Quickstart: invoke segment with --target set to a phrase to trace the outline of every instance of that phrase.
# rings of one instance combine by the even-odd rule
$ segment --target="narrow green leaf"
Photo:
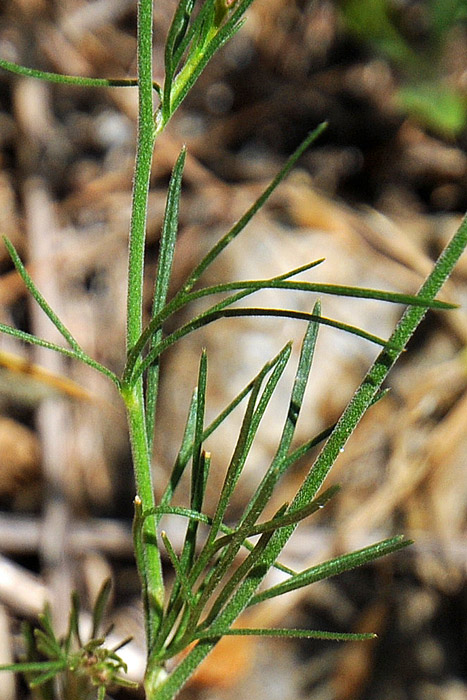
[[[202,452],[202,439],[204,427],[207,381],[207,355],[204,349],[201,354],[199,369],[194,441],[194,447],[192,463],[192,472],[190,498],[190,506],[193,511],[201,512],[203,503],[211,457]],[[198,526],[197,520],[189,520],[187,528],[187,533],[181,559],[182,566],[185,571],[190,570],[196,548],[196,541]]]
[[[189,425],[187,420],[182,446],[176,461],[176,468],[174,467],[169,484],[161,499],[161,505],[165,505],[169,503],[176,487],[192,453],[193,447],[193,422],[191,425],[189,436],[187,432]],[[271,369],[277,360],[275,357],[271,362],[267,363],[262,369],[259,374],[255,376],[231,402],[211,423],[204,431],[202,439],[204,443],[214,432],[228,417],[247,395],[251,392],[257,381],[259,376],[263,373],[266,368]],[[190,406],[189,420],[194,421],[195,410],[194,397]]]
[[[175,58],[176,51],[182,42],[187,32],[188,26],[194,5],[194,0],[179,0],[167,37],[165,47],[165,76],[162,105],[164,120],[168,122],[171,112],[171,97],[173,77],[178,65],[178,61]]]
[[[46,683],[56,677],[58,673],[66,670],[66,664],[62,663],[60,667],[46,671],[33,679],[29,681],[29,686],[31,690],[36,688]]]
[[[8,61],[4,59],[0,59],[0,67],[10,72],[24,76],[34,78],[53,83],[86,87],[134,87],[138,85],[137,78],[108,79],[106,78],[93,78],[81,76],[77,76],[65,75],[31,68]],[[160,93],[160,86],[155,82],[153,86],[156,92]]]
[[[190,59],[192,56],[193,47],[188,53],[187,50],[190,45],[195,48],[195,50],[199,49],[200,42],[203,40],[203,29],[207,26],[206,16],[209,12],[209,6],[210,2],[204,2],[197,15],[189,24],[187,27],[184,35],[173,54],[174,75],[180,65],[183,55],[187,52],[188,54],[184,60],[185,65]]]
[[[195,520],[201,524],[212,525],[213,519],[208,515],[186,508],[175,506],[164,506],[155,507],[147,510],[144,514],[144,518],[148,517],[152,515],[156,515],[160,518],[166,515],[175,515]],[[297,572],[284,565],[279,562],[275,562],[273,566],[284,573],[295,576]],[[221,523],[220,532],[228,536],[236,534],[236,529]],[[241,545],[250,551],[256,546],[247,540],[244,540]],[[217,540],[213,547],[213,553],[218,550]]]
[[[92,618],[92,628],[91,637],[96,639],[100,627],[108,604],[112,586],[111,579],[107,578],[103,583],[100,589],[93,609]]]
[[[310,322],[302,346],[300,358],[297,369],[289,407],[281,439],[275,458],[252,498],[248,504],[239,526],[227,547],[223,552],[215,570],[210,576],[212,582],[203,593],[200,603],[206,604],[208,594],[211,594],[215,587],[227,570],[247,536],[258,516],[268,502],[275,484],[282,473],[281,465],[289,449],[296,425],[301,404],[308,379],[315,347],[318,325],[314,322]],[[320,311],[319,302],[314,308],[315,316],[319,317]],[[219,601],[214,609],[217,615],[219,611]],[[232,587],[226,589],[229,595],[234,592]],[[225,592],[222,599],[222,604],[226,603]],[[265,552],[263,546],[261,553]]]
[[[222,522],[225,512],[250,450],[261,420],[279,380],[283,373],[290,355],[290,347],[288,343],[275,358],[271,375],[255,408],[255,403],[263,380],[270,369],[270,363],[266,364],[258,376],[249,401],[235,450],[226,475],[208,538],[189,576],[190,585],[193,585],[218,548],[215,541],[218,532],[222,527]],[[213,582],[221,579],[227,570],[236,553],[246,538],[234,534],[235,544],[233,554],[223,555],[213,571],[207,576],[203,585],[203,593],[201,597],[200,610],[204,607],[209,596],[215,586]],[[255,546],[247,548],[253,552]]]
[[[272,476],[275,468],[271,467],[248,506],[240,527],[234,534],[229,544],[222,554],[215,568],[207,575],[203,592],[197,605],[197,613],[202,610],[219,582],[225,574],[247,536],[248,531],[265,504],[271,487],[275,482]],[[317,331],[317,323],[310,323],[302,347],[301,357],[298,366],[288,414],[277,456],[277,461],[287,452],[294,432],[300,404],[307,381],[313,355]],[[239,475],[238,467],[234,460],[231,462],[232,474],[228,471],[210,535],[190,578],[194,582],[213,554],[213,542],[218,530],[218,525],[222,520],[226,506]],[[263,394],[263,404],[259,415],[262,416],[288,360],[290,349],[287,345],[278,357],[281,363],[276,366],[274,376],[270,380]],[[315,307],[316,316],[319,316],[319,303]],[[245,449],[239,438],[242,456]],[[258,426],[258,424],[248,445],[248,450]],[[247,422],[246,436],[249,437],[249,427]],[[250,556],[256,551],[254,547]]]
[[[251,636],[274,637],[301,638],[308,638],[335,641],[365,641],[377,638],[377,635],[373,633],[339,633],[314,630],[283,628],[270,629],[252,628],[230,628],[221,632],[215,629],[206,631],[196,635],[197,639],[210,639],[225,636]]]
[[[392,341],[383,339],[354,326],[328,318],[300,311],[286,309],[256,308],[243,307],[239,308],[219,308],[227,303],[232,303],[231,299],[229,302],[222,302],[215,306],[216,310],[211,309],[197,316],[189,322],[162,340],[135,369],[132,376],[132,382],[136,380],[164,351],[182,338],[198,329],[222,318],[243,317],[263,317],[286,318],[314,322],[343,331],[362,338],[380,346],[393,350],[401,350],[394,346]]]
[[[296,427],[305,391],[308,381],[314,354],[319,326],[317,321],[313,320],[308,325],[302,345],[287,414],[278,448],[270,466],[247,506],[242,517],[240,530],[244,526],[248,529],[253,524],[268,502],[274,487],[284,471],[284,467]],[[317,302],[313,310],[313,318],[318,320],[321,316],[321,303]]]
[[[458,309],[458,305],[440,300],[429,300],[412,295],[369,288],[354,287],[345,285],[337,285],[317,283],[302,281],[292,281],[284,280],[284,275],[267,280],[245,280],[219,284],[204,288],[193,294],[192,301],[203,297],[235,290],[251,290],[251,293],[265,289],[282,289],[356,298],[375,300],[404,305],[420,306],[433,309],[444,310]],[[308,266],[304,266],[295,273],[301,272],[317,264],[313,263]],[[287,278],[293,275],[289,272]]]
[[[79,638],[79,599],[77,593],[73,592],[71,596],[71,602],[68,625],[67,633],[65,637],[65,642],[64,651],[67,656],[72,647],[73,635],[77,641]]]
[[[403,548],[411,544],[411,540],[405,540],[401,535],[380,542],[348,554],[342,555],[312,567],[292,577],[287,580],[256,595],[250,601],[251,606],[263,601],[303,587],[320,580],[326,579],[370,562],[374,560]]]
[[[174,492],[184,472],[192,453],[194,444],[194,437],[196,420],[197,398],[198,389],[197,386],[193,392],[190,404],[186,423],[182,440],[181,446],[173,467],[169,482],[160,500],[160,505],[165,508],[170,502]],[[205,439],[205,435],[203,435],[203,440]]]
[[[198,61],[187,64],[177,77],[172,88],[172,95],[170,117],[174,114],[194,85],[215,53],[221,48],[238,32],[243,25],[241,21],[227,29],[226,27],[219,31],[202,52],[196,52],[199,56]]]
[[[194,434],[194,446],[192,464],[192,472],[190,501],[191,511],[201,512],[207,482],[207,478],[210,465],[210,455],[202,452],[202,438],[204,426],[207,380],[207,356],[204,349],[201,354],[198,378],[198,387]],[[196,544],[198,528],[198,519],[189,519],[180,560],[181,568],[185,574],[191,570],[196,550]],[[176,604],[177,598],[180,591],[181,582],[176,581],[172,590],[168,608],[173,609]]]
[[[191,509],[179,506],[162,506],[162,505],[146,510],[143,515],[143,519],[152,515],[157,515],[161,518],[165,515],[175,515],[191,519],[203,524],[211,525],[212,521],[212,518],[205,514]]]
[[[192,509],[199,511],[201,510],[204,497],[207,475],[206,471],[202,469],[201,458],[203,447],[202,439],[204,430],[207,382],[207,354],[204,348],[201,353],[198,378],[198,387],[194,441],[193,463],[191,489],[190,504]]]
[[[246,558],[235,570],[231,577],[223,587],[214,603],[205,621],[202,626],[208,626],[214,621],[230,598],[235,590],[247,573],[257,566],[274,531],[270,531],[262,534],[260,538],[250,553]],[[208,601],[217,586],[220,582],[224,574],[223,558],[222,555],[218,565],[212,570],[210,576],[211,580],[200,598],[198,620],[204,606]],[[226,560],[225,572],[232,563],[236,555],[235,551],[230,559],[226,549]],[[283,516],[287,506],[285,505],[278,510],[275,517],[279,518]]]
[[[167,535],[163,530],[161,533],[161,537],[175,572],[177,584],[180,588],[180,590],[185,602],[190,608],[194,608],[196,602],[183,568]]]
[[[236,224],[218,241],[197,266],[188,278],[183,286],[182,290],[185,294],[190,291],[203,273],[219,255],[244,229],[254,216],[263,206],[277,187],[285,178],[302,155],[323,132],[327,126],[327,123],[323,123],[309,134],[290,157],[280,171],[268,186]]]
[[[94,360],[81,351],[78,352],[58,345],[40,338],[24,331],[19,330],[10,326],[0,323],[0,332],[7,334],[29,344],[55,351],[67,357],[81,361],[103,374],[113,381],[119,389],[121,385],[119,378],[110,370]]]
[[[52,670],[56,673],[64,669],[66,664],[62,661],[39,661],[35,662],[23,662],[0,665],[0,672],[5,671],[9,671],[17,673],[30,673],[43,672]]]
[[[258,376],[250,398],[234,452],[226,474],[213,521],[213,525],[208,540],[207,547],[212,544],[219,530],[232,495],[244,466],[260,424],[278,383],[287,365],[291,352],[291,345],[287,344],[271,363],[266,364]],[[256,406],[256,402],[262,382],[272,367],[272,373]]]
[[[82,349],[70,332],[64,325],[41,294],[23,264],[13,244],[4,235],[3,240],[16,269],[28,290],[45,313],[61,334],[69,344],[72,349],[79,353],[83,353]]]
[[[77,591],[72,591],[71,598],[71,608],[72,614],[70,618],[71,630],[74,635],[79,647],[83,647],[83,642],[81,637],[79,625],[79,621],[81,609],[81,602]]]
[[[189,293],[185,293],[183,289],[176,295],[172,301],[168,304],[157,314],[152,319],[142,333],[137,342],[133,347],[128,354],[128,358],[124,373],[124,379],[128,380],[131,376],[136,361],[142,352],[144,348],[158,330],[162,329],[162,324],[172,315],[187,305],[211,294],[217,294],[217,287],[206,288],[207,292],[203,289]],[[324,258],[311,262],[287,272],[274,277],[269,280],[262,280],[258,281],[259,286],[264,283],[264,288],[267,288],[268,283],[277,281],[286,280],[314,267],[324,262]],[[257,291],[255,288],[247,288],[223,300],[211,308],[211,312],[220,310],[236,302]]]
[[[328,489],[320,496],[316,498],[304,507],[273,518],[265,522],[252,526],[248,532],[247,537],[252,537],[263,533],[277,530],[282,527],[286,527],[290,525],[298,523],[324,507],[334,496],[340,489],[339,485],[334,485]],[[217,547],[225,546],[231,538],[231,534],[216,541]],[[232,534],[235,534],[235,529]]]
[[[48,635],[41,629],[35,629],[34,634],[36,641],[36,646],[39,652],[45,656],[50,659],[60,659],[62,656],[62,650],[56,641]]]
[[[166,303],[172,271],[173,260],[178,229],[179,212],[182,178],[187,149],[183,148],[174,167],[169,184],[161,237],[157,272],[155,284],[152,317],[156,317],[164,307]],[[149,451],[152,452],[159,379],[159,363],[158,358],[155,363],[148,368],[147,377],[146,408],[146,420]],[[162,329],[158,329],[151,340],[151,347],[157,344],[162,338]]]

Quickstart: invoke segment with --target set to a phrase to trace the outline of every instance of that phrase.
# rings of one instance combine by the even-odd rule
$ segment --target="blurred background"
[[[467,75],[466,12],[463,0],[254,0],[244,28],[215,58],[156,145],[150,197],[147,254],[147,307],[149,311],[167,183],[182,143],[188,146],[174,282],[179,285],[193,265],[254,200],[309,131],[326,119],[330,126],[249,227],[208,273],[206,281],[270,277],[320,257],[327,260],[305,278],[414,293],[458,224],[467,204]],[[343,486],[331,505],[300,527],[284,552],[283,562],[298,569],[401,532],[414,539],[415,545],[389,558],[253,609],[244,624],[377,632],[377,641],[352,645],[306,641],[237,639],[221,643],[180,697],[186,700],[226,700],[251,697],[262,700],[462,700],[467,694],[466,505],[467,390],[467,263],[464,256],[441,296],[462,306],[458,311],[428,314],[388,381],[389,395],[369,411],[336,464],[329,481]],[[59,629],[66,625],[70,592],[78,589],[88,610],[105,576],[114,580],[112,620],[117,638],[135,635],[126,655],[132,677],[142,677],[144,646],[130,531],[134,490],[124,416],[112,386],[91,369],[0,337],[0,664],[19,652],[19,621],[36,619],[48,599]],[[0,232],[12,240],[43,293],[88,353],[118,373],[123,367],[127,235],[135,141],[136,95],[134,89],[93,89],[52,85],[0,72]],[[96,77],[135,76],[135,0],[4,0],[0,7],[0,57],[43,70]],[[196,333],[166,355],[154,460],[156,489],[161,493],[180,442],[201,348],[208,348],[208,418],[215,416],[290,338],[296,351],[304,328],[298,321],[227,319]],[[308,395],[298,427],[297,442],[335,422],[378,351],[366,342],[327,328],[321,330]],[[60,343],[48,320],[29,298],[3,247],[0,251],[0,321]],[[275,450],[293,375],[293,362],[242,478],[229,517],[234,521]],[[324,315],[388,336],[403,311],[397,306],[359,300],[322,298]],[[224,430],[208,441],[214,459],[207,508],[213,506],[242,416],[234,416]],[[176,4],[173,0],[155,2],[155,81],[163,81],[163,41]],[[273,506],[291,499],[313,462],[310,456],[285,477]],[[257,302],[311,310],[313,299],[269,293]],[[0,700],[21,700],[31,697],[22,682],[2,675]],[[166,523],[175,542],[183,537],[180,521]],[[139,695],[121,691],[114,696],[125,700]]]

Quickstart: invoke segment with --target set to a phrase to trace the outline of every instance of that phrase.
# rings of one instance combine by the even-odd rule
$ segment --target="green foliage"
[[[448,43],[456,29],[460,29],[467,17],[465,0],[430,0],[424,4],[422,9],[426,14],[425,18],[427,35],[422,45],[416,46],[408,40],[398,25],[397,5],[389,0],[345,0],[341,6],[341,14],[346,28],[358,37],[372,46],[377,53],[393,62],[401,72],[403,84],[395,95],[399,107],[422,125],[445,137],[456,137],[465,129],[467,122],[467,100],[461,88],[446,82],[443,70],[443,61]]]
[[[231,628],[245,608],[375,560],[410,544],[399,536],[319,564],[299,573],[280,563],[279,556],[298,524],[325,506],[338,489],[320,490],[337,457],[367,409],[384,395],[380,387],[428,308],[449,309],[453,306],[434,299],[467,245],[467,222],[462,224],[417,295],[413,296],[377,290],[296,281],[296,276],[324,262],[319,259],[270,279],[236,281],[203,288],[201,275],[248,224],[303,154],[321,134],[326,125],[318,126],[295,151],[271,183],[245,213],[209,251],[170,300],[168,294],[177,235],[185,153],[182,149],[170,179],[163,223],[151,319],[144,327],[142,297],[148,192],[154,142],[216,51],[239,29],[252,0],[179,0],[165,46],[165,81],[160,90],[152,81],[152,0],[138,0],[138,64],[139,122],[129,241],[126,366],[120,377],[88,356],[48,304],[26,270],[12,244],[6,241],[7,249],[28,290],[70,347],[63,347],[1,324],[0,331],[84,362],[114,381],[126,407],[137,490],[133,531],[135,557],[141,581],[147,646],[146,697],[150,700],[171,700],[222,635],[250,635],[349,640],[370,639],[373,634],[339,634],[328,631],[284,629],[270,630]],[[153,434],[158,425],[157,400],[161,354],[178,340],[217,319],[238,316],[287,317],[307,321],[286,416],[274,457],[234,527],[225,522],[228,508],[266,412],[292,354],[290,343],[265,364],[245,387],[208,426],[205,421],[208,380],[208,358],[203,350],[182,441],[166,488],[159,503],[155,502],[151,465]],[[114,649],[107,649],[99,632],[110,589],[106,582],[94,607],[91,638],[83,645],[79,629],[79,600],[73,596],[68,633],[64,639],[56,639],[48,610],[41,616],[39,629],[25,628],[25,661],[1,668],[25,673],[29,683],[46,700],[53,698],[53,679],[59,675],[65,685],[67,699],[94,697],[103,700],[109,686],[130,684],[124,677],[125,665]],[[293,448],[294,436],[312,365],[318,332],[322,324],[348,332],[380,345],[383,349],[337,424]],[[349,296],[409,306],[390,339],[381,339],[364,330],[323,316],[317,294]],[[245,401],[243,420],[214,513],[203,512],[211,460],[205,440]],[[281,478],[295,462],[321,443],[322,449],[292,502],[283,504],[271,519],[261,519]],[[283,289],[314,295],[311,313],[285,309],[234,306],[236,302],[263,289]],[[56,82],[94,86],[135,86],[135,80],[113,81],[63,77],[1,62],[1,66],[14,72]],[[375,37],[396,56],[409,62],[410,53],[386,17]],[[176,551],[165,531],[157,532],[162,520],[167,514],[186,519],[185,540],[180,553]],[[188,304],[206,298],[207,308],[167,334],[166,321]],[[188,507],[174,506],[172,499],[186,469],[191,469],[191,487]],[[163,580],[159,539],[175,572],[175,582],[169,593]],[[288,575],[284,582],[266,590],[257,590],[272,566]],[[190,649],[181,662],[169,673],[165,662]],[[438,27],[450,26],[452,14],[439,11]],[[384,1],[374,4],[380,15],[385,9]],[[347,7],[358,7],[358,0],[353,0]],[[160,105],[152,104],[156,93]]]
[[[22,631],[25,649],[24,660],[18,663],[0,666],[0,670],[22,672],[25,676],[31,689],[40,700],[53,700],[55,684],[57,681],[66,700],[84,700],[96,697],[100,700],[104,700],[107,690],[118,686],[130,688],[139,685],[122,676],[128,671],[126,665],[116,652],[132,640],[130,638],[123,640],[117,647],[109,648],[104,647],[106,634],[100,634],[111,587],[110,581],[106,580],[103,584],[95,602],[92,618],[92,629],[89,639],[83,643],[79,627],[80,602],[76,594],[72,595],[68,629],[64,638],[58,639],[54,632],[50,610],[47,606],[44,613],[39,616],[40,627],[33,630],[28,623],[24,623]]]

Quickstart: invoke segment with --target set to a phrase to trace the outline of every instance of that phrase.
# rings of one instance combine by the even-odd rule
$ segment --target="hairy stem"
[[[143,280],[148,198],[153,153],[156,134],[153,112],[152,49],[153,0],[138,0],[137,42],[138,46],[138,94],[139,98],[137,146],[132,198],[132,205],[129,240],[128,286],[127,299],[127,353],[133,347],[142,331],[143,295]],[[130,387],[122,386],[122,395],[126,405],[137,493],[143,510],[155,507],[151,468],[151,457],[147,439],[142,376]],[[160,554],[157,547],[155,521],[153,517],[146,519],[141,530],[140,556],[136,557],[143,588],[143,600],[145,612],[148,652],[149,654],[161,619],[164,592]]]

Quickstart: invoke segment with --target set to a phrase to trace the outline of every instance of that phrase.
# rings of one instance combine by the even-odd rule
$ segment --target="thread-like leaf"
[[[283,167],[262,193],[239,220],[213,247],[196,267],[184,284],[182,289],[184,293],[190,291],[203,273],[214,261],[225,248],[242,232],[253,217],[263,206],[278,186],[285,178],[292,169],[303,154],[322,133],[327,128],[327,123],[322,123],[308,135],[289,158]]]
[[[34,335],[11,327],[4,324],[0,324],[0,332],[10,335],[30,344],[53,350],[73,359],[77,359],[81,361],[100,372],[109,378],[119,387],[120,382],[117,376],[110,370],[94,360],[85,353],[70,332],[51,308],[36,286],[23,264],[13,244],[6,237],[2,237],[17,271],[28,290],[36,301],[65,339],[72,349],[64,348],[56,344],[42,339]]]
[[[32,673],[49,671],[53,670],[57,673],[64,669],[66,665],[63,661],[39,661],[37,662],[22,662],[0,665],[0,671],[8,671],[20,673]]]
[[[29,681],[29,686],[31,690],[32,690],[46,683],[50,680],[57,676],[58,673],[66,669],[66,665],[63,661],[61,665],[46,671],[33,679]]]
[[[288,412],[278,450],[272,464],[249,503],[242,518],[240,526],[233,536],[231,541],[223,552],[215,568],[207,577],[208,584],[204,589],[198,605],[202,608],[232,562],[246,537],[249,530],[268,501],[275,483],[282,473],[281,462],[288,452],[295,429],[301,404],[308,379],[315,348],[318,326],[316,322],[310,322],[302,346],[300,358],[297,369]],[[213,611],[217,614],[220,604],[226,603],[225,595],[216,605]],[[314,309],[314,316],[320,317],[320,307],[318,302]],[[234,590],[231,585],[226,591],[230,594]],[[235,585],[239,583],[234,574]],[[208,545],[212,544],[208,538]]]
[[[236,555],[252,526],[270,498],[274,486],[281,474],[281,462],[288,452],[295,429],[301,404],[308,379],[315,348],[318,326],[316,322],[310,322],[302,346],[301,353],[296,373],[288,411],[280,443],[271,466],[264,477],[247,506],[239,527],[234,534],[231,541],[223,552],[215,569],[210,576],[211,582],[202,594],[202,602],[206,604],[208,594],[212,592],[227,570]],[[314,308],[315,316],[319,317],[320,311],[319,302]]]
[[[192,395],[183,436],[181,446],[173,467],[169,482],[160,500],[160,505],[164,507],[170,503],[174,492],[185,470],[193,450],[196,419],[197,397],[198,389],[196,387]]]
[[[300,311],[286,309],[260,308],[243,307],[239,308],[221,308],[228,303],[232,303],[232,299],[227,302],[221,302],[207,311],[200,314],[183,326],[162,340],[134,370],[132,377],[133,382],[166,350],[185,336],[209,324],[222,318],[243,317],[261,317],[288,318],[313,322],[340,330],[364,339],[377,345],[394,350],[402,350],[395,346],[391,340],[386,340],[365,331],[357,327],[325,317]]]
[[[72,646],[73,636],[77,639],[79,638],[79,609],[77,609],[77,594],[71,596],[71,605],[70,609],[67,633],[65,639],[65,644],[64,648],[65,654],[68,654]]]
[[[286,527],[300,522],[324,507],[336,494],[340,490],[340,486],[334,485],[328,489],[320,496],[316,498],[304,507],[273,518],[262,523],[252,526],[248,532],[247,537],[253,537],[263,533],[277,530],[282,527]],[[218,548],[226,545],[236,531],[235,530],[230,534],[217,540],[216,544]]]
[[[204,349],[201,354],[198,378],[198,386],[194,438],[194,448],[192,462],[192,476],[191,481],[190,504],[191,509],[197,512],[201,512],[203,503],[210,463],[210,456],[202,451],[202,439],[204,427],[207,381],[207,355]],[[181,564],[185,571],[190,570],[196,547],[196,540],[198,525],[197,521],[191,520],[188,523],[184,547],[181,558]]]
[[[210,639],[223,636],[256,636],[269,637],[308,638],[335,641],[365,641],[377,638],[377,635],[373,633],[340,633],[314,630],[283,628],[268,629],[256,628],[230,628],[221,632],[215,629],[200,633],[195,636],[199,639]]]
[[[194,432],[194,447],[192,463],[192,471],[190,501],[191,509],[196,512],[201,512],[210,464],[210,455],[202,452],[202,439],[204,423],[207,381],[207,356],[204,349],[201,354],[198,377],[198,386]],[[195,518],[188,521],[184,543],[180,560],[180,566],[184,574],[188,574],[191,569],[196,550],[196,541],[198,529],[198,522]],[[181,590],[181,582],[176,580],[172,590],[168,608],[173,609],[178,595]]]
[[[83,353],[66,348],[45,340],[39,337],[4,324],[0,322],[0,332],[9,335],[29,344],[55,351],[67,357],[81,361],[108,377],[115,383],[117,387],[120,387],[120,381],[116,375],[110,370],[105,367]]]
[[[260,389],[263,380],[271,368],[271,363],[267,363],[258,377],[252,392],[233,455],[226,474],[213,521],[213,525],[208,542],[208,547],[216,537],[232,495],[251,448],[262,418],[290,358],[291,347],[288,343],[281,351],[272,362],[272,373],[260,398],[257,406],[255,405]]]
[[[98,594],[93,608],[92,619],[92,628],[91,637],[96,638],[104,616],[110,595],[112,586],[110,577],[103,582]]]
[[[250,605],[254,605],[263,601],[303,587],[320,580],[326,579],[357,567],[361,566],[381,557],[394,552],[411,544],[411,540],[406,540],[400,535],[380,542],[348,554],[342,555],[312,567],[300,573],[277,585],[259,593],[252,598]]]
[[[178,230],[179,208],[183,170],[186,156],[186,149],[183,148],[174,167],[169,184],[161,236],[157,271],[155,284],[152,317],[156,316],[165,307],[171,276],[175,246]],[[149,451],[152,451],[159,378],[159,363],[157,359],[148,369],[146,387],[146,417],[147,435]],[[162,329],[158,329],[151,340],[152,345],[158,344],[162,337]]]
[[[257,384],[253,389],[233,456],[226,475],[208,538],[189,576],[190,583],[193,585],[218,548],[214,540],[222,526],[222,521],[231,496],[244,465],[260,422],[279,380],[283,373],[290,355],[290,346],[286,345],[276,357],[272,372],[256,408],[255,403],[261,384],[269,368],[268,363],[258,376]],[[203,592],[200,604],[203,608],[211,591],[215,587],[214,580],[219,581],[227,570],[236,553],[246,538],[244,537],[232,555],[223,556],[211,573],[207,576],[203,585]],[[254,546],[248,549],[253,552]]]
[[[84,352],[69,330],[65,326],[47,302],[35,284],[24,266],[13,244],[4,236],[3,238],[5,245],[17,271],[28,290],[44,312],[69,344],[72,349],[80,353]]]
[[[252,525],[267,503],[274,487],[280,477],[284,472],[284,465],[295,431],[305,391],[308,381],[314,355],[318,331],[318,322],[313,320],[309,324],[302,344],[299,362],[297,368],[287,414],[278,448],[270,466],[247,506],[241,522],[241,527],[248,527]],[[320,302],[316,302],[312,316],[318,320],[321,316]]]
[[[182,289],[182,293],[178,293],[175,298],[160,311],[152,320],[144,330],[137,342],[128,355],[127,364],[124,371],[124,378],[127,379],[130,377],[138,357],[148,342],[162,326],[163,322],[173,314],[188,304],[192,303],[206,295],[203,290],[199,290],[189,293],[184,293]],[[259,290],[248,288],[228,297],[212,307],[210,311],[218,311],[227,307],[253,293]],[[266,289],[268,281],[276,281],[285,280],[295,276],[320,264],[325,260],[319,259],[277,276],[265,281]],[[214,293],[210,287],[209,294]],[[257,284],[262,284],[261,279]]]
[[[163,92],[162,107],[164,120],[167,122],[171,114],[171,103],[172,83],[181,55],[176,57],[177,50],[182,43],[187,32],[188,26],[194,5],[194,0],[180,0],[176,8],[172,22],[168,32],[165,47],[165,76]]]
[[[216,618],[224,606],[228,601],[239,584],[246,575],[251,570],[258,564],[273,533],[273,530],[268,532],[264,532],[250,553],[246,558],[235,570],[231,577],[223,587],[213,605],[202,627],[210,625]],[[203,601],[205,605],[222,577],[217,567],[211,571],[212,577],[211,585],[206,590],[200,598],[198,620],[203,608]],[[277,510],[275,517],[280,518],[285,513],[286,505]],[[222,557],[219,562],[219,566],[221,565]]]
[[[189,424],[187,420],[182,446],[176,461],[176,469],[173,470],[169,484],[160,501],[161,505],[165,505],[169,503],[193,450],[193,443],[192,430],[190,433],[191,439],[187,432]],[[261,370],[230,403],[211,423],[204,431],[202,439],[204,443],[208,438],[228,417],[243,400],[252,390],[256,383],[260,375],[272,368],[277,360],[275,357],[273,360],[267,363]],[[189,420],[194,420],[195,405],[192,400],[190,407]]]
[[[30,77],[53,83],[86,87],[135,87],[139,84],[136,78],[94,78],[82,76],[74,76],[61,74],[35,69],[2,59],[0,59],[0,68],[25,77]],[[160,93],[160,86],[154,82],[153,86],[156,92]]]
[[[184,570],[166,533],[162,530],[161,537],[175,572],[176,576],[176,580],[180,588],[181,593],[185,601],[190,608],[194,608],[196,602],[190,587]]]
[[[300,281],[286,281],[282,275],[270,280],[245,280],[220,284],[198,290],[190,298],[191,302],[207,296],[235,290],[251,290],[251,293],[265,289],[283,289],[297,291],[310,292],[335,296],[340,296],[381,301],[409,306],[418,306],[440,310],[451,310],[459,307],[458,305],[440,300],[429,300],[413,295],[369,288],[357,287]],[[301,268],[300,272],[315,266],[315,262]],[[289,272],[286,277],[293,276]]]
[[[160,519],[165,515],[174,515],[183,517],[194,520],[201,524],[212,525],[213,519],[207,515],[187,508],[176,506],[157,506],[144,512],[144,518],[153,515],[159,516]],[[275,562],[273,566],[279,570],[289,575],[296,575],[297,572],[284,565],[279,562]],[[227,536],[235,535],[236,529],[222,523],[220,527],[220,531]],[[241,545],[250,551],[256,546],[247,540],[246,539]],[[213,548],[213,553],[218,550],[217,540]]]

